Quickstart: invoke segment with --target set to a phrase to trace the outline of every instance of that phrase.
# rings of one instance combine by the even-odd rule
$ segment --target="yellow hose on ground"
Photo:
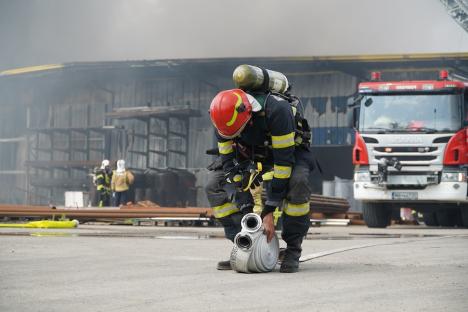
[[[0,227],[7,228],[74,228],[78,227],[79,222],[77,221],[79,220],[64,221],[42,220],[38,221],[34,221],[26,223],[21,224],[11,223],[12,224],[4,223],[0,224]]]

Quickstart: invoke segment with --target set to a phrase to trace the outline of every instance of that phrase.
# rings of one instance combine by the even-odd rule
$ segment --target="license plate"
[[[416,192],[392,192],[392,199],[397,200],[417,200],[418,198],[418,193]]]
[[[425,176],[414,176],[394,175],[390,175],[387,180],[388,184],[393,185],[427,185],[427,177]]]

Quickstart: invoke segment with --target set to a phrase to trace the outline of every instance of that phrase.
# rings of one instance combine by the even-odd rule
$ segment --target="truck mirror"
[[[360,104],[361,99],[362,101],[363,96],[362,94],[358,94],[360,95],[349,97],[347,100],[347,106],[349,107],[353,107],[361,105]]]
[[[348,109],[346,113],[346,123],[347,127],[354,128],[355,124],[354,119],[355,121],[355,107],[348,107]]]

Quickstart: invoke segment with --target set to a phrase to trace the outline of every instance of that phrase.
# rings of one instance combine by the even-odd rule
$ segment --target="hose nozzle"
[[[250,232],[250,233],[257,232],[262,226],[262,220],[260,216],[256,214],[252,213],[249,213],[244,216],[241,221],[241,226],[243,231]]]

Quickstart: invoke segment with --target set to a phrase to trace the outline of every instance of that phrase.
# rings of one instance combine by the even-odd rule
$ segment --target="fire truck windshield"
[[[462,98],[460,94],[413,94],[377,95],[373,94],[364,96],[361,101],[359,124],[359,132],[364,133],[422,132],[427,133],[444,132],[454,132],[458,130],[462,127]]]

